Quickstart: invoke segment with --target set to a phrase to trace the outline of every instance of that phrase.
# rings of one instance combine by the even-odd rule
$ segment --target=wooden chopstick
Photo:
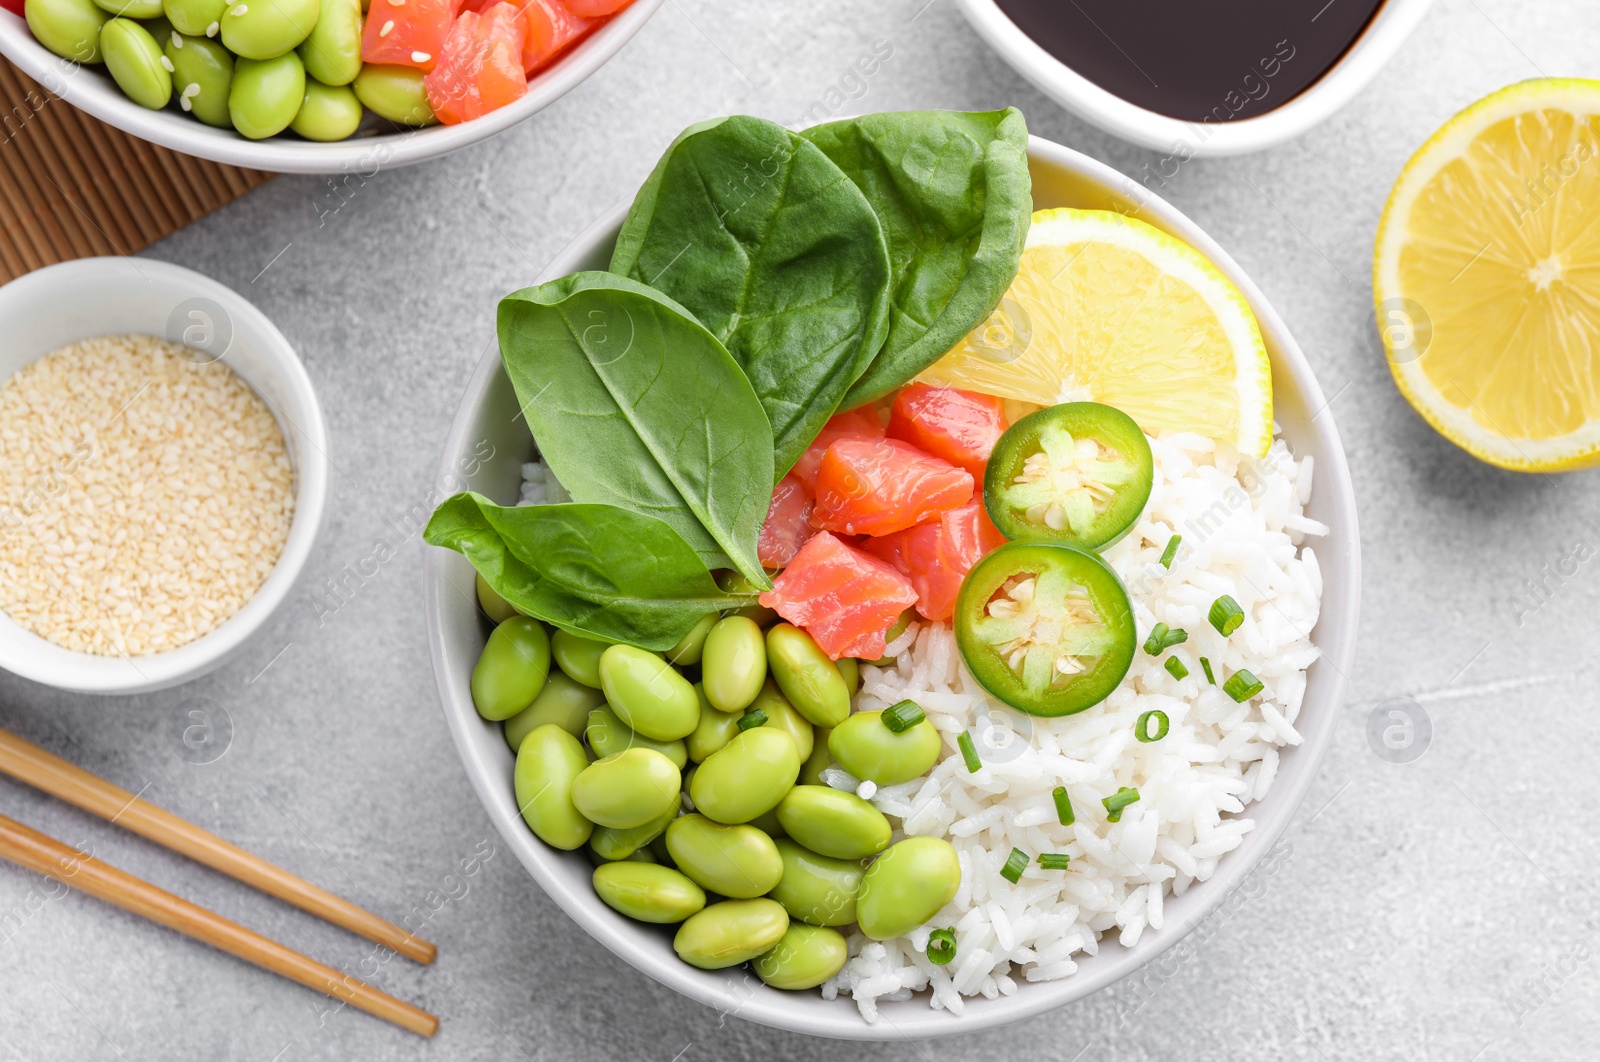
[[[426,965],[436,958],[437,948],[432,944],[334,894],[308,882],[123,789],[7,731],[0,729],[0,771],[341,927]]]
[[[6,817],[0,815],[0,857],[172,929],[428,1038],[437,1033],[437,1017],[380,991],[354,977],[319,962],[117,868],[96,859]]]

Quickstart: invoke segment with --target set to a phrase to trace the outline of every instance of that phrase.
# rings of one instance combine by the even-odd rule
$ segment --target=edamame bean
[[[173,88],[181,108],[206,124],[220,128],[232,128],[229,101],[235,66],[234,57],[217,41],[204,37],[189,36],[169,30],[164,48],[164,55],[173,67]]]
[[[663,815],[669,807],[676,806],[681,786],[681,773],[668,757],[652,749],[633,748],[588,764],[572,783],[572,802],[585,817],[595,824],[620,829],[642,826]]]
[[[934,837],[918,836],[908,838],[893,845],[875,859],[865,872],[857,898],[857,921],[863,933],[876,941],[904,935],[930,919],[955,896],[961,881],[961,872],[956,852],[948,842]]]
[[[662,834],[677,815],[679,808],[675,803],[659,817],[642,826],[626,829],[598,826],[594,830],[589,842],[590,849],[603,859],[612,861],[631,858]]]
[[[599,659],[612,644],[601,640],[585,638],[563,630],[557,630],[551,638],[552,654],[557,664],[565,674],[584,685],[600,689]],[[362,102],[371,107],[369,103],[362,96]],[[359,86],[356,95],[361,96]]]
[[[801,785],[826,785],[821,773],[835,764],[828,746],[828,740],[833,728],[814,728],[814,746],[811,754],[802,765],[798,780]]]
[[[518,613],[516,609],[497,592],[480,573],[475,573],[475,586],[477,599],[481,609],[494,623],[498,624]]]
[[[821,785],[804,784],[793,787],[777,807],[778,819],[789,836],[816,853],[836,858],[858,860],[875,855],[887,848],[892,836],[892,828],[886,817],[867,801],[852,793]]]
[[[94,64],[101,62],[100,34],[103,27],[112,17],[106,10],[89,0],[25,0],[24,15],[28,26],[34,37],[47,49],[58,56],[81,63]]]
[[[228,0],[163,0],[162,7],[166,17],[177,31],[188,36],[213,36],[220,32],[221,19],[228,5]]]
[[[785,870],[775,842],[759,829],[749,825],[725,825],[713,822],[699,814],[687,814],[674,819],[665,830],[667,848],[678,868],[705,889],[729,898],[744,899],[764,895],[776,887]]]
[[[774,680],[786,699],[811,723],[818,726],[833,727],[844,721],[851,709],[851,690],[839,668],[806,632],[788,623],[778,623],[768,630],[766,636],[767,657]]]
[[[695,729],[687,738],[687,747],[690,760],[701,762],[725,746],[739,732],[738,723],[740,715],[723,713],[712,709],[704,697],[703,686],[697,683],[694,687],[700,700],[701,712]]]
[[[718,621],[706,636],[702,660],[702,677],[708,702],[719,711],[738,712],[749,706],[761,690],[767,667],[766,650],[760,628],[750,618],[734,615]]]
[[[644,736],[631,729],[608,707],[601,706],[590,711],[585,730],[585,737],[590,747],[598,757],[605,757],[636,747],[652,749],[665,755],[680,771],[687,767],[688,755],[684,740],[659,741]]]
[[[589,766],[587,757],[578,739],[555,725],[547,724],[534,729],[525,739],[518,750],[514,772],[514,791],[523,819],[538,837],[557,849],[572,850],[583,845],[590,837],[594,826],[577,808],[572,799],[574,780]]]
[[[424,71],[409,66],[365,63],[352,85],[359,99],[369,110],[390,121],[413,127],[436,125],[437,120],[428,101],[423,81]]]
[[[248,139],[260,139],[281,133],[293,120],[304,98],[305,78],[303,67],[298,57],[291,52],[272,59],[261,61],[240,58],[236,64],[228,101],[230,118],[235,129]]]
[[[508,719],[530,706],[542,690],[548,677],[550,661],[549,636],[541,623],[528,617],[514,616],[497,626],[490,635],[473,671],[470,687],[475,706],[483,718],[496,721]]]
[[[834,662],[842,677],[844,678],[849,696],[853,697],[860,685],[859,660],[852,657],[842,657]]]
[[[697,810],[708,818],[726,824],[744,823],[774,808],[792,786],[798,774],[800,761],[793,740],[778,729],[763,726],[740,732],[723,748],[709,757],[695,769],[690,784],[691,798]]]
[[[764,684],[759,696],[750,704],[750,711],[760,710],[766,714],[768,720],[761,726],[776,728],[783,731],[794,741],[798,755],[802,763],[811,756],[814,745],[814,731],[811,725],[784,697],[770,680]]]
[[[316,22],[310,33],[297,49],[310,77],[327,86],[344,86],[350,84],[360,72],[362,20],[359,0],[321,0]]]
[[[706,897],[702,889],[681,873],[671,868],[647,863],[615,862],[596,867],[592,880],[595,890],[604,903],[628,917],[648,923],[670,924],[682,921],[705,907]]]
[[[151,19],[160,17],[163,13],[161,0],[94,0],[100,7],[113,15],[133,19]]]
[[[883,723],[881,711],[866,711],[853,714],[831,732],[828,743],[831,755],[843,769],[858,779],[870,780],[879,785],[895,785],[921,776],[931,769],[939,759],[942,746],[938,732],[926,718],[899,734],[891,730]]]
[[[695,665],[701,663],[706,637],[719,618],[717,614],[713,613],[702,618],[666,655],[667,660],[676,666],[683,667]]]
[[[238,0],[225,10],[221,19],[220,33],[223,44],[241,58],[257,60],[273,59],[287,53],[305,40],[314,28],[320,14],[320,0]]]
[[[783,836],[785,832],[777,817],[775,808],[757,816],[749,821],[748,825],[753,826],[775,840]]]
[[[846,938],[835,929],[792,923],[781,940],[773,949],[754,960],[753,968],[762,981],[771,987],[789,990],[800,990],[818,987],[839,972],[849,958]]]
[[[168,43],[173,32],[173,28],[170,22],[165,16],[161,15],[151,19],[139,20],[141,24],[151,35],[158,45],[164,47]]]
[[[101,28],[100,45],[102,58],[118,87],[133,101],[148,109],[157,110],[164,108],[172,97],[172,78],[162,61],[161,48],[145,27],[131,19],[118,17],[110,20]]]
[[[781,903],[792,918],[811,925],[828,926],[846,925],[857,919],[857,897],[863,877],[863,868],[859,861],[833,858],[814,853],[789,837],[775,842],[781,861],[781,877],[769,896]]]
[[[760,591],[743,575],[731,569],[726,569],[719,572],[716,578],[717,585],[727,593],[756,595]],[[728,615],[749,618],[762,628],[769,626],[779,618],[776,610],[757,604],[753,604],[729,612]]]
[[[531,730],[548,723],[554,724],[576,737],[582,737],[586,728],[590,711],[604,704],[603,694],[598,690],[577,683],[558,670],[551,671],[544,686],[530,706],[504,722],[505,738],[515,751]]]
[[[617,645],[604,650],[598,665],[600,683],[608,702],[625,723],[642,734],[661,740],[673,740],[685,737],[694,731],[699,720],[700,708],[699,699],[692,685],[658,655],[631,646]]]
[[[722,969],[748,961],[772,949],[782,939],[790,923],[782,906],[773,900],[762,898],[723,901],[706,907],[688,918],[676,933],[673,946],[680,958],[691,965],[704,969]]]

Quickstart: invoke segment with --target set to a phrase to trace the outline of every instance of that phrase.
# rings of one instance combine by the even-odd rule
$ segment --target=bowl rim
[[[580,894],[548,869],[545,863],[573,855],[548,849],[522,823],[502,771],[474,739],[484,726],[465,691],[467,668],[450,658],[442,621],[444,596],[451,591],[451,569],[471,569],[460,555],[441,549],[427,551],[424,574],[429,647],[447,725],[472,785],[492,822],[534,880],[575,922],[617,956],[655,980],[717,1010],[787,1031],[855,1041],[885,1041],[958,1035],[1013,1023],[1081,999],[1140,969],[1184,938],[1242,883],[1283,834],[1316,777],[1339,716],[1354,655],[1360,592],[1360,547],[1353,486],[1344,452],[1325,397],[1305,356],[1280,317],[1235,261],[1186,215],[1118,171],[1071,148],[1030,136],[1029,159],[1088,180],[1130,201],[1209,257],[1247,296],[1274,351],[1274,376],[1291,380],[1307,409],[1317,409],[1307,428],[1328,456],[1317,464],[1317,493],[1341,518],[1322,548],[1342,551],[1350,573],[1340,589],[1349,602],[1343,614],[1331,614],[1325,598],[1315,643],[1325,651],[1299,719],[1305,759],[1296,770],[1282,772],[1265,808],[1255,804],[1257,828],[1246,836],[1246,847],[1221,863],[1212,878],[1190,890],[1207,889],[1207,899],[1189,916],[1093,968],[1055,981],[1029,984],[957,1019],[933,1009],[918,995],[919,1012],[889,1014],[881,1004],[879,1021],[868,1024],[846,1000],[829,1002],[826,1017],[784,993],[758,985],[747,994],[640,945],[641,935],[589,917],[596,898]],[[500,368],[498,346],[486,352],[473,372],[446,438],[439,476],[454,475],[456,456],[471,446],[471,421],[495,384]],[[611,208],[574,238],[547,266],[539,281],[570,273],[599,243],[614,236],[629,203]]]
[[[1001,10],[997,0],[956,0],[971,26],[1007,63],[1048,97],[1079,117],[1127,141],[1154,150],[1170,152],[1181,158],[1220,157],[1258,151],[1297,137],[1341,109],[1374,78],[1415,29],[1435,0],[1385,0],[1368,25],[1333,66],[1289,102],[1252,118],[1220,124],[1187,121],[1162,114],[1130,102],[1087,79],[1040,46]]]
[[[529,118],[565,95],[611,59],[661,7],[665,0],[636,0],[528,82],[528,92],[521,99],[470,122],[398,131],[324,144],[281,136],[253,142],[230,130],[215,129],[168,108],[154,112],[124,97],[107,76],[80,80],[81,65],[54,55],[34,39],[21,16],[0,8],[0,53],[55,96],[132,136],[178,152],[220,163],[279,173],[322,174],[353,171],[370,178],[382,168],[404,166],[431,159],[489,138]]]
[[[0,613],[0,669],[48,686],[76,692],[107,695],[151,692],[180,684],[215,668],[243,646],[288,597],[311,555],[325,518],[328,485],[327,430],[318,395],[294,347],[272,321],[248,299],[216,280],[181,266],[155,259],[103,256],[63,261],[26,274],[0,286],[0,295],[27,303],[56,288],[92,287],[118,272],[135,268],[140,278],[159,277],[222,306],[235,322],[244,322],[260,340],[264,357],[271,363],[274,380],[295,396],[297,419],[291,421],[278,403],[268,402],[289,447],[295,474],[295,508],[282,552],[262,585],[230,618],[198,638],[174,649],[136,657],[102,657],[57,647]],[[258,395],[262,392],[248,373],[230,365]],[[136,677],[130,680],[126,669],[112,665],[131,662]],[[46,656],[37,651],[42,645],[53,650]],[[70,665],[63,663],[62,653],[69,654]]]

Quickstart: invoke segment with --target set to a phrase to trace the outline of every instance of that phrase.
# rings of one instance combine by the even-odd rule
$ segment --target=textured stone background
[[[1386,191],[1409,153],[1455,110],[1505,83],[1537,75],[1597,75],[1600,35],[1591,0],[1440,0],[1399,56],[1344,112],[1300,140],[1259,156],[1189,164],[1161,190],[1226,246],[1279,308],[1317,368],[1350,452],[1365,533],[1365,620],[1349,704],[1317,784],[1288,836],[1293,853],[1166,983],[1141,996],[1127,982],[1053,1015],[976,1038],[856,1047],[729,1022],[633,972],[566,919],[502,849],[431,922],[441,957],[432,970],[391,961],[374,980],[442,1015],[444,1031],[430,1044],[350,1010],[319,1016],[320,997],[78,894],[51,901],[0,943],[0,1059],[609,1059],[862,1058],[1457,1060],[1593,1058],[1600,1054],[1594,930],[1600,776],[1594,769],[1596,566],[1586,562],[1519,624],[1515,594],[1578,547],[1600,547],[1595,473],[1519,477],[1480,465],[1434,435],[1398,397],[1375,343],[1369,288],[1370,245]],[[894,51],[851,109],[1021,106],[1033,129],[1133,173],[1159,157],[1088,128],[1039,96],[970,33],[949,0],[670,1],[606,69],[530,122],[442,161],[379,175],[343,202],[319,178],[281,178],[149,252],[217,277],[255,301],[296,343],[326,405],[335,463],[329,525],[300,589],[231,667],[172,693],[114,700],[67,696],[11,678],[0,680],[0,723],[267,857],[397,918],[493,833],[462,774],[439,712],[424,644],[419,542],[412,540],[325,623],[315,604],[324,581],[362,558],[425,493],[464,381],[490,344],[495,300],[526,282],[601,209],[628,195],[681,126],[711,115],[742,110],[787,120],[804,111],[881,39]],[[0,780],[0,810],[318,957],[354,968],[369,946],[64,805]],[[1407,696],[1432,719],[1431,747],[1413,764],[1385,763],[1365,737],[1369,712]],[[180,735],[192,709],[211,712],[224,755],[210,764],[187,763]],[[0,911],[24,904],[37,878],[0,864]]]

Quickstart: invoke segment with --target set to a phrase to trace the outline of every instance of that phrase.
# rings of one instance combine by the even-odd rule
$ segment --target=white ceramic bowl
[[[196,272],[163,262],[137,258],[107,257],[69,261],[33,272],[0,287],[0,321],[6,322],[0,347],[0,383],[36,359],[64,345],[106,334],[145,333],[185,342],[219,358],[241,375],[270,405],[282,431],[295,474],[295,507],[289,536],[277,564],[259,591],[230,619],[193,642],[170,651],[134,657],[95,656],[65,649],[23,629],[0,611],[0,668],[41,683],[83,693],[120,694],[153,691],[179,684],[218,667],[246,642],[286,597],[305,564],[324,517],[327,486],[326,429],[319,402],[303,366],[287,339],[258,309],[229,288]]]
[[[1292,101],[1256,117],[1221,123],[1197,123],[1174,118],[1136,105],[1097,85],[1061,62],[1025,33],[991,0],[956,0],[976,32],[1012,66],[1043,93],[1079,117],[1115,135],[1146,148],[1171,153],[1180,159],[1234,155],[1261,150],[1301,135],[1348,103],[1397,51],[1434,0],[1386,0],[1363,33],[1333,67]]]
[[[120,91],[102,66],[81,66],[53,55],[33,38],[22,17],[0,9],[0,53],[55,95],[131,135],[186,154],[218,162],[272,172],[322,174],[356,172],[369,177],[378,170],[431,159],[488,138],[523,121],[560,98],[609,60],[651,17],[664,0],[637,0],[529,81],[527,94],[516,102],[469,122],[400,131],[369,116],[361,131],[347,141],[317,144],[288,134],[253,142],[230,130],[214,129],[171,107],[155,112],[133,102]]]
[[[1114,170],[1070,149],[1034,137],[1029,148],[1035,206],[1138,210],[1138,216],[1192,244],[1216,263],[1251,300],[1272,358],[1277,419],[1296,454],[1315,456],[1316,486],[1307,514],[1330,525],[1331,534],[1316,547],[1326,586],[1315,640],[1325,656],[1311,667],[1299,726],[1306,741],[1283,752],[1277,782],[1266,800],[1248,810],[1258,827],[1222,863],[1213,878],[1166,902],[1166,927],[1126,949],[1110,934],[1096,956],[1079,958],[1079,972],[1059,981],[1023,984],[1012,997],[970,999],[963,1018],[930,1009],[925,996],[880,1005],[880,1020],[868,1025],[850,1000],[825,1001],[818,992],[785,992],[768,988],[740,969],[708,972],[686,966],[672,952],[670,932],[628,920],[604,905],[591,888],[591,865],[582,853],[557,852],[535,838],[520,819],[512,787],[513,759],[498,725],[484,722],[473,709],[469,677],[490,629],[475,605],[473,569],[458,553],[431,549],[426,559],[426,602],[430,647],[444,710],[469,778],[507,844],[544,890],[600,942],[640,970],[695,1000],[757,1022],[798,1032],[855,1040],[894,1040],[972,1032],[1033,1016],[1087,995],[1125,976],[1173,945],[1221,902],[1276,842],[1311,784],[1334,729],[1354,651],[1360,577],[1354,498],[1345,457],[1324,397],[1301,350],[1260,291],[1218,245],[1183,215]],[[440,474],[508,505],[517,497],[521,465],[534,451],[497,351],[485,355],[471,380],[446,442]],[[544,280],[582,269],[604,269],[626,205],[598,220],[550,264]],[[484,445],[493,446],[493,457],[479,463]]]

